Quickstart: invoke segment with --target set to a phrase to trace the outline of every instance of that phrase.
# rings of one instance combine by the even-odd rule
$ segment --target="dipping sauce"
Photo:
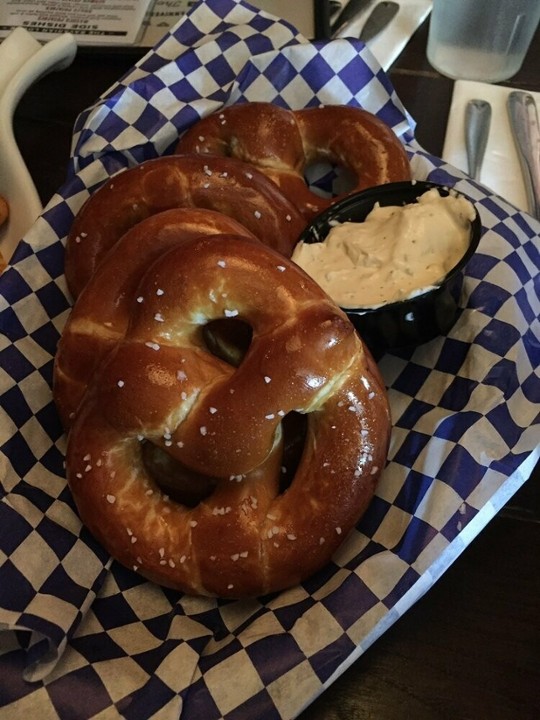
[[[370,307],[405,299],[424,292],[438,283],[461,259],[469,246],[471,231],[471,222],[475,217],[474,207],[466,198],[455,195],[443,196],[434,188],[421,195],[415,203],[398,206],[375,206],[363,223],[346,222],[335,225],[323,242],[306,243],[301,241],[295,249],[292,259],[314,278],[318,283],[337,304],[345,308]]]

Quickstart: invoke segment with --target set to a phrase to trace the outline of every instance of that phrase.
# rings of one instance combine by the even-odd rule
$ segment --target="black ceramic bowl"
[[[372,352],[377,355],[387,350],[413,346],[426,342],[437,336],[446,334],[456,321],[458,313],[458,305],[463,283],[463,269],[476,250],[481,236],[481,222],[477,212],[471,224],[470,244],[465,254],[454,268],[436,285],[420,295],[375,307],[357,308],[343,308]],[[336,203],[318,215],[302,233],[300,240],[309,243],[323,241],[334,224],[347,221],[362,222],[376,204],[398,206],[415,202],[418,196],[435,187],[442,196],[450,194],[448,188],[431,182],[414,181],[393,183],[376,187],[354,194]]]

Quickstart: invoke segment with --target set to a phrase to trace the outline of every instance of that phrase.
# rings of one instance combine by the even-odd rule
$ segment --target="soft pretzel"
[[[74,297],[78,296],[102,258],[125,231],[148,216],[167,209],[182,207],[196,207],[212,209],[233,217],[268,245],[289,256],[306,223],[299,212],[263,174],[232,158],[204,158],[194,155],[165,157],[150,160],[114,176],[89,198],[76,216],[67,240],[65,270],[68,286]]]
[[[254,237],[247,229],[235,220],[215,211],[192,208],[163,211],[147,218],[128,230],[115,244],[100,265],[100,272],[93,274],[79,296],[63,330],[55,358],[53,383],[55,402],[65,429],[69,428],[91,377],[104,357],[125,334],[138,283],[146,270],[163,252],[188,239],[199,236],[230,233]]]
[[[373,114],[355,107],[333,105],[290,111],[269,103],[247,103],[228,107],[197,122],[181,138],[176,149],[178,153],[199,153],[204,155],[233,156],[256,167],[272,179],[308,220],[334,202],[351,193],[385,183],[411,179],[411,174],[406,151],[397,137],[387,125]],[[354,175],[353,188],[333,198],[323,198],[311,191],[306,184],[305,176],[306,167],[318,161],[327,161],[350,171]]]
[[[387,400],[377,369],[346,316],[300,268],[279,253],[256,240],[236,235],[214,235],[185,239],[163,253],[146,269],[127,303],[130,315],[126,333],[119,333],[98,369],[93,373],[69,434],[66,463],[68,480],[83,522],[117,560],[159,584],[191,593],[229,597],[255,596],[294,585],[324,565],[367,507],[386,457],[390,424]],[[225,318],[226,322],[244,321],[252,327],[252,341],[237,369],[208,351],[201,332],[208,323]],[[165,492],[149,472],[145,456],[148,448],[203,476],[199,496],[190,502],[176,499],[169,467],[165,468],[169,486]],[[305,446],[291,485],[284,490],[280,485],[285,420],[300,415],[307,417]],[[96,280],[107,263],[96,270]]]

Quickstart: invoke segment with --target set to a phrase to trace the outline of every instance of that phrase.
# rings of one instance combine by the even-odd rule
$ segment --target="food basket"
[[[539,457],[538,401],[539,329],[538,223],[418,146],[413,123],[373,55],[359,41],[345,40],[309,42],[284,22],[235,0],[199,2],[159,44],[77,119],[67,180],[19,245],[8,269],[0,278],[0,614],[0,714],[82,719],[112,717],[205,720],[243,718],[294,718],[422,596],[529,476]],[[378,361],[388,389],[394,424],[388,462],[369,510],[327,567],[298,587],[273,595],[246,601],[193,598],[156,586],[115,563],[80,524],[64,475],[65,438],[51,396],[53,356],[71,305],[63,273],[64,241],[75,214],[85,200],[108,176],[149,158],[172,152],[179,134],[202,115],[245,100],[273,102],[292,109],[330,103],[356,104],[382,117],[405,143],[415,177],[455,187],[477,205],[484,231],[477,253],[467,266],[458,320],[449,333],[410,350],[384,354]]]

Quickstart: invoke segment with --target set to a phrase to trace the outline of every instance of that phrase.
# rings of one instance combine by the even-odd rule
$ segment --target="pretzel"
[[[373,114],[356,107],[332,105],[293,111],[286,110],[270,103],[247,103],[228,107],[197,122],[181,138],[175,150],[180,153],[199,153],[204,155],[233,156],[256,167],[272,179],[308,220],[338,200],[366,188],[394,181],[410,180],[411,176],[407,154],[399,139],[387,125]],[[354,176],[353,187],[333,198],[323,198],[309,190],[304,177],[307,167],[318,161],[326,161],[348,170]]]
[[[156,583],[189,593],[234,598],[260,595],[294,585],[324,566],[367,507],[386,457],[390,424],[386,394],[377,370],[348,318],[300,268],[276,251],[251,238],[228,234],[186,238],[158,256],[143,274],[129,300],[129,322],[91,378],[69,433],[66,463],[68,481],[83,522],[115,559]],[[208,352],[201,332],[208,323],[225,318],[226,322],[246,322],[252,327],[252,340],[238,368]],[[179,499],[173,480],[165,491],[149,471],[146,456],[148,448],[164,458],[169,481],[171,467],[187,468],[202,478],[197,498]],[[286,421],[303,415],[306,419],[305,445],[291,485],[285,489],[280,484]],[[106,263],[96,270],[95,284]]]
[[[129,169],[111,178],[87,200],[75,218],[67,240],[65,267],[66,280],[73,297],[77,297],[107,252],[125,231],[145,218],[163,210],[181,207],[198,207],[216,210],[236,219],[265,243],[290,256],[299,235],[305,226],[305,221],[297,210],[263,174],[232,158],[204,158],[194,155],[155,158]]]
[[[167,250],[188,239],[205,235],[232,233],[254,238],[248,230],[235,220],[215,211],[183,208],[164,211],[147,218],[128,230],[115,244],[100,265],[100,272],[93,274],[79,296],[62,332],[55,357],[53,383],[55,401],[63,426],[69,428],[91,377],[104,357],[125,334],[129,322],[130,308],[134,301],[138,282],[151,263]],[[212,334],[211,341],[217,343],[220,338]]]

